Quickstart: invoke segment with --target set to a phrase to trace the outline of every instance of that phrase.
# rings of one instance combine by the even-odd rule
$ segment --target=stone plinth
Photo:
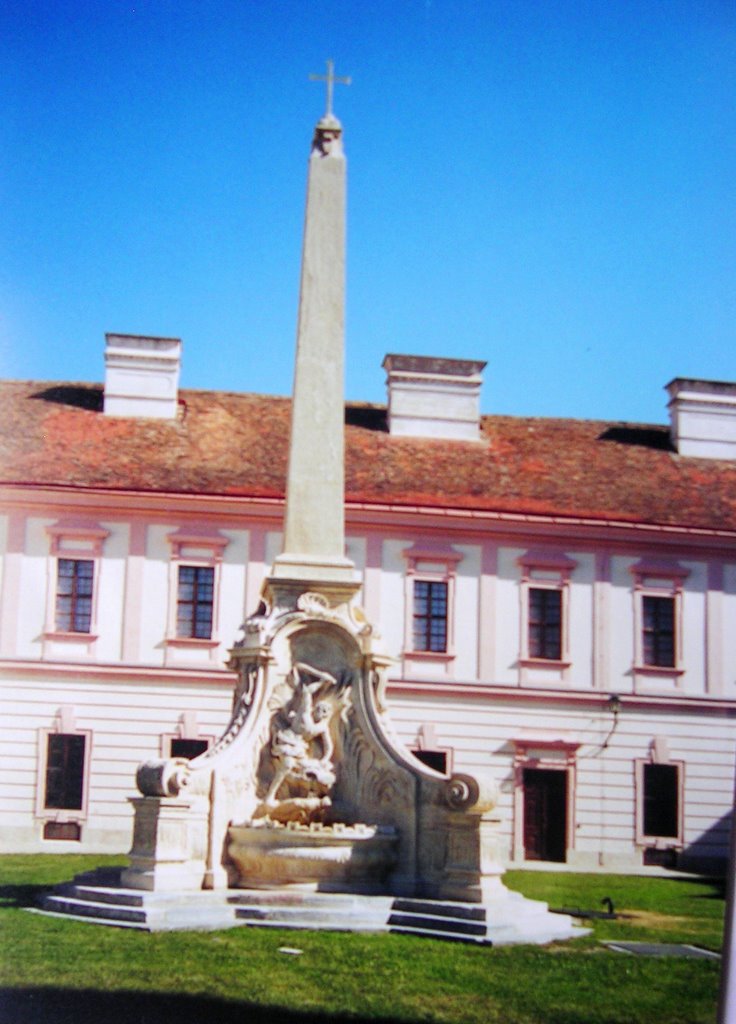
[[[124,887],[160,892],[202,889],[206,852],[201,839],[206,836],[208,809],[191,801],[162,797],[147,796],[130,798],[135,812],[133,844],[130,854],[130,865],[121,875],[121,883]]]

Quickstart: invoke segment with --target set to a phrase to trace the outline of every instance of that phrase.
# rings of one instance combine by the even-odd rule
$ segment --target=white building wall
[[[490,773],[500,785],[499,814],[505,846],[509,860],[524,861],[519,841],[520,791],[514,775],[514,738],[571,739],[581,744],[575,754],[574,839],[567,861],[582,868],[632,869],[641,866],[641,849],[635,848],[636,807],[635,760],[649,759],[654,736],[666,737],[671,760],[684,762],[685,856],[691,858],[722,856],[727,843],[736,743],[732,721],[723,715],[705,715],[698,718],[686,713],[624,708],[607,747],[603,746],[613,724],[612,714],[595,712],[589,707],[561,708],[552,701],[533,705],[483,698],[403,695],[398,687],[390,692],[390,714],[401,740],[410,748],[416,748],[419,725],[433,725],[438,747],[451,749],[453,771]]]
[[[706,563],[683,560],[681,564],[690,571],[685,584],[682,599],[682,650],[684,674],[682,678],[682,690],[689,695],[700,696],[705,695],[706,669],[706,649],[704,641],[706,634],[706,613],[707,567]]]
[[[102,526],[110,532],[104,543],[104,557],[100,559],[98,577],[95,584],[97,589],[98,639],[96,645],[95,658],[101,662],[115,663],[120,661],[122,649],[123,611],[125,591],[125,579],[126,561],[129,545],[129,529],[127,524],[104,522]]]
[[[632,671],[635,649],[634,603],[632,587],[633,579],[630,568],[638,559],[629,557],[615,556],[611,558],[611,585],[609,595],[609,676],[611,688],[621,693],[634,692],[634,677]]]
[[[719,646],[719,658],[724,694],[728,699],[733,699],[736,695],[736,629],[734,625],[736,621],[736,564],[725,565],[723,574],[724,578],[723,591],[721,606],[721,619],[722,627],[718,634]]]
[[[71,847],[79,852],[126,851],[130,844],[132,815],[127,798],[135,794],[135,771],[142,760],[162,757],[162,736],[178,732],[183,712],[195,711],[201,737],[221,735],[229,718],[232,701],[232,678],[226,674],[221,685],[190,683],[167,684],[116,680],[103,676],[91,679],[21,678],[3,681],[3,716],[9,739],[0,752],[0,813],[4,822],[0,835],[0,850],[7,852],[69,852]],[[91,732],[92,751],[87,822],[82,826],[82,842],[42,841],[43,821],[53,815],[53,811],[36,818],[34,811],[38,787],[42,787],[40,746],[42,729],[53,729],[60,707],[72,710],[75,730]],[[60,812],[60,820],[74,820],[75,812]]]
[[[167,628],[169,581],[171,549],[166,537],[175,528],[170,525],[156,525],[148,526],[146,534],[146,555],[143,572],[144,576],[141,598],[141,612],[139,621],[140,637],[140,660],[142,664],[163,665],[165,654],[164,640]]]
[[[495,631],[496,641],[496,661],[497,673],[496,682],[507,685],[517,685],[519,677],[518,661],[520,649],[521,598],[519,588],[520,572],[517,559],[523,555],[525,549],[501,547],[498,553],[498,583],[496,591],[496,608],[497,622]]]
[[[594,686],[593,671],[593,586],[595,571],[595,557],[588,553],[564,553],[578,563],[571,575],[568,589],[569,601],[568,609],[569,651],[571,665],[568,674],[567,682],[572,688],[589,689]]]
[[[9,519],[7,515],[0,514],[0,594],[2,594],[3,580],[3,572],[8,549],[8,541]]]
[[[456,544],[452,546],[464,556],[458,565],[455,583],[455,639],[454,648],[456,653],[453,671],[454,678],[464,680],[474,680],[478,678],[478,653],[479,645],[477,612],[479,597],[480,563],[481,552],[478,546]]]
[[[18,605],[18,630],[16,648],[17,656],[23,658],[41,658],[43,635],[46,624],[46,611],[50,582],[51,562],[49,555],[49,543],[46,527],[52,525],[53,519],[28,518],[26,526],[25,553],[21,570],[21,581]]]
[[[216,665],[223,665],[227,659],[227,653],[241,633],[241,627],[247,615],[255,610],[246,607],[246,567],[248,563],[249,535],[246,531],[221,530],[230,541],[224,552],[221,568],[221,591],[218,602],[218,621],[217,634],[221,642],[213,658]]]
[[[480,618],[482,547],[474,538],[442,536],[462,558],[456,565],[454,605],[455,657],[450,673],[443,679],[412,665],[410,681],[425,690],[410,695],[396,686],[391,695],[392,715],[406,743],[415,746],[420,725],[433,725],[439,746],[452,752],[455,771],[491,771],[502,782],[500,809],[509,855],[519,859],[519,808],[512,741],[531,734],[579,744],[575,757],[575,829],[570,861],[585,866],[641,865],[641,851],[635,849],[634,761],[648,757],[653,736],[666,737],[671,758],[685,763],[686,848],[703,852],[722,850],[733,785],[734,731],[731,719],[706,709],[706,637],[714,634],[707,610],[718,606],[723,628],[717,634],[721,691],[714,696],[736,700],[736,563],[726,564],[717,603],[709,596],[707,559],[678,559],[687,570],[682,599],[683,674],[677,682],[654,678],[635,689],[633,672],[636,644],[632,567],[642,556],[615,554],[608,559],[611,580],[596,580],[596,553],[572,544],[554,548],[575,562],[569,581],[569,670],[539,670],[539,677],[523,679],[520,666],[522,605],[520,556],[535,545],[498,544],[497,571],[486,579],[484,594],[492,594],[492,614]],[[196,712],[201,736],[220,735],[230,714],[232,678],[225,672],[221,683],[199,681],[190,664],[177,675],[157,675],[155,669],[175,666],[166,649],[174,568],[169,535],[182,526],[172,513],[171,521],[152,520],[145,526],[139,602],[126,603],[133,529],[123,517],[102,517],[100,523],[107,531],[98,581],[99,638],[93,653],[61,644],[43,661],[43,634],[53,599],[55,560],[50,557],[48,528],[59,516],[33,516],[27,521],[13,659],[39,664],[38,670],[15,676],[10,662],[0,691],[8,740],[1,753],[0,812],[7,849],[125,849],[129,836],[130,816],[127,799],[134,791],[135,766],[144,758],[161,756],[161,736],[175,734],[185,711]],[[51,728],[59,707],[74,707],[76,729],[92,730],[93,753],[88,821],[81,844],[40,842],[41,822],[32,815],[39,772],[38,729]],[[281,549],[281,532],[259,526],[218,525],[215,516],[206,525],[227,538],[219,569],[218,648],[199,668],[221,669],[245,617],[253,612],[262,577]],[[398,532],[370,540],[351,530],[346,548],[359,573],[367,572],[369,546],[381,569],[371,577],[371,599],[386,650],[398,660],[390,678],[400,683],[408,620],[406,551],[415,541]],[[605,750],[601,749],[613,720],[603,701],[589,703],[596,690],[619,692],[625,700],[618,726]],[[145,680],[123,679],[119,669],[123,650],[138,652],[129,665],[152,668]],[[645,692],[673,701],[671,708],[626,701]],[[518,688],[519,699],[494,699],[486,687]],[[605,593],[605,622],[596,624],[594,589]],[[488,649],[494,670],[483,678],[479,666],[479,651]],[[0,546],[7,536],[6,517],[0,520]],[[466,686],[479,688],[476,697],[463,693]],[[484,541],[488,550],[496,546],[491,535]],[[122,630],[135,630],[134,645]],[[689,712],[681,698],[694,701]]]
[[[405,636],[406,606],[405,593],[406,561],[401,552],[410,545],[406,540],[386,539],[383,544],[383,555],[382,559],[383,575],[381,582],[381,607],[380,630],[386,650],[394,658],[399,659],[404,648]]]

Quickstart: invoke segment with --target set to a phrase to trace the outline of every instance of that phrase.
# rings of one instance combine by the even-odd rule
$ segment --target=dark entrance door
[[[525,768],[523,772],[524,849],[526,859],[562,862],[566,860],[567,806],[567,771],[559,770]]]

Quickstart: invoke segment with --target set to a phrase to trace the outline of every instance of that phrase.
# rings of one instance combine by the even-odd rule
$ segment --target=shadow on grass
[[[701,893],[694,894],[694,899],[704,899],[725,900],[727,893],[727,879],[719,876],[700,876],[687,878],[675,877],[670,880],[681,883],[688,883],[701,886],[710,891],[705,891]]]
[[[334,1015],[255,1005],[244,1001],[229,1001],[214,997],[123,991],[111,992],[49,988],[0,989],[0,1020],[5,1024],[96,1024],[103,1020],[105,1024],[181,1024],[186,1021],[196,1024],[275,1024],[367,1024],[368,1019],[354,1014]],[[389,1018],[379,1018],[385,1023]]]
[[[24,884],[26,885],[0,885],[0,908],[25,908],[37,906],[41,895],[52,890],[52,886],[43,885]]]

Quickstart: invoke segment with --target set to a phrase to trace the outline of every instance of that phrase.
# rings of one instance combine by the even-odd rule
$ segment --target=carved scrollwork
[[[445,785],[445,799],[448,805],[454,810],[482,813],[495,807],[498,799],[498,787],[494,779],[486,776],[478,778],[464,774],[454,774]]]
[[[314,592],[309,591],[300,595],[297,601],[297,609],[312,617],[323,618],[329,617],[330,607],[328,600],[324,595]]]
[[[212,759],[232,744],[244,725],[248,715],[253,695],[252,691],[247,686],[237,701],[229,724],[222,736],[218,739],[216,743],[196,760],[200,762]]]
[[[185,758],[174,758],[166,760],[154,760],[145,762],[139,765],[136,775],[136,783],[139,790],[144,796],[156,796],[173,797],[178,796],[181,790],[187,786],[191,772],[189,761]]]

